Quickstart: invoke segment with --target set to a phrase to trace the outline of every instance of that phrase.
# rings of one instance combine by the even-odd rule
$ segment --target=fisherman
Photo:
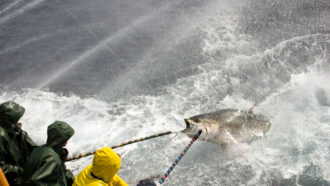
[[[128,184],[119,177],[117,173],[119,171],[121,163],[121,159],[119,155],[113,151],[110,147],[104,147],[98,150],[97,150],[94,156],[92,164],[87,166],[74,180],[73,186],[128,186]]]
[[[13,186],[20,185],[21,183],[24,164],[25,164],[31,151],[37,146],[24,130],[21,129],[21,123],[18,123],[19,120],[23,115],[25,111],[25,108],[14,102],[10,101],[1,104],[0,107],[0,166],[4,173],[10,185]]]
[[[74,180],[74,177],[71,171],[67,170],[64,163],[66,159],[68,154],[68,150],[64,147],[69,139],[74,135],[74,129],[70,125],[65,122],[61,121],[56,121],[48,126],[47,133],[48,138],[46,144],[42,146],[35,148],[32,152],[25,166],[24,172],[24,176],[23,185],[26,186],[71,186]]]

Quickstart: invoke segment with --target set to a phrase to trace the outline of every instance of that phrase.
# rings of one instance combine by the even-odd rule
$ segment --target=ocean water
[[[326,1],[278,0],[225,1],[151,0],[142,1],[86,0],[79,1],[3,0],[0,5],[0,102],[14,100],[27,109],[22,119],[23,127],[38,144],[45,144],[47,126],[55,120],[62,120],[70,123],[76,132],[67,145],[71,155],[96,150],[104,146],[116,145],[129,140],[167,131],[181,131],[185,126],[183,119],[195,115],[225,108],[248,109],[256,102],[255,113],[262,114],[269,118],[272,125],[270,132],[263,138],[248,144],[231,145],[227,154],[217,145],[202,141],[196,141],[166,180],[164,185],[269,185],[273,186],[310,185],[330,185],[330,64],[330,3]],[[122,156],[122,164],[119,175],[132,185],[137,180],[164,173],[191,139],[180,133],[149,140],[115,149]],[[93,156],[66,163],[75,175],[91,162]]]

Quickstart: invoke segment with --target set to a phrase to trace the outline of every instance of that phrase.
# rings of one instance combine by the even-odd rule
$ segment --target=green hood
[[[55,121],[55,122],[48,126],[47,133],[48,136],[47,141],[47,146],[52,147],[62,147],[62,145],[72,137],[74,133],[74,129],[68,124],[66,122],[60,121]]]
[[[0,106],[0,126],[1,126],[5,128],[10,128],[14,125],[16,125],[16,124],[23,115],[25,111],[25,108],[14,102],[10,101],[8,102],[2,103]]]

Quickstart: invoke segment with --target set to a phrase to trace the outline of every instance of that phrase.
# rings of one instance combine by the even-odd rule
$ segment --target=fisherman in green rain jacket
[[[71,186],[74,180],[74,177],[71,171],[67,170],[64,163],[67,158],[68,152],[64,147],[69,139],[73,136],[74,130],[71,126],[66,123],[62,121],[56,121],[48,126],[47,133],[48,136],[46,144],[36,148],[33,150],[25,166],[24,171],[24,176],[23,185],[26,186]]]
[[[14,102],[5,102],[0,105],[0,166],[4,173],[10,185],[13,186],[20,185],[21,183],[22,176],[24,164],[25,164],[31,151],[37,146],[27,134],[26,132],[21,129],[21,124],[17,122],[24,115],[25,109],[21,106]]]

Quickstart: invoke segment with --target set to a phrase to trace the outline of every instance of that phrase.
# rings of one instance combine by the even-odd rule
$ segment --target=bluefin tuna
[[[186,124],[186,128],[181,132],[191,137],[192,137],[196,134],[198,130],[204,130],[198,140],[202,140],[218,144],[221,146],[224,151],[227,151],[227,147],[229,144],[246,143],[252,142],[254,140],[262,137],[269,131],[271,127],[271,123],[265,116],[258,114],[254,114],[253,111],[254,106],[248,111],[244,110],[232,109],[224,109],[217,111],[209,113],[197,115],[184,120]]]

